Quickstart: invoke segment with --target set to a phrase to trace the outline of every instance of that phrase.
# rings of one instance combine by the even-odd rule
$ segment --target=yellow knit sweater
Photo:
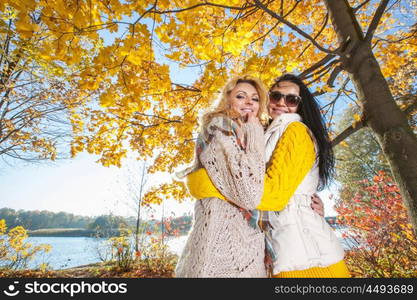
[[[269,163],[265,176],[264,193],[260,203],[257,208],[258,210],[278,211],[282,210],[287,204],[289,200],[303,179],[312,167],[315,160],[315,153],[314,144],[306,126],[299,122],[294,122],[289,125],[276,146]],[[217,189],[211,181],[205,169],[201,168],[187,176],[187,186],[192,196],[198,199],[212,197],[227,200]]]

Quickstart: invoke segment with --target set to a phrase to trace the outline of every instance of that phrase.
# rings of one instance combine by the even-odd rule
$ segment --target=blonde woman
[[[183,175],[201,168],[205,169],[211,181],[228,200],[227,201],[214,197],[204,198],[196,202],[195,206],[193,226],[182,254],[177,265],[176,272],[176,277],[266,277],[266,270],[264,262],[265,253],[265,240],[263,232],[258,228],[250,226],[248,222],[242,215],[242,210],[247,211],[254,209],[259,205],[263,192],[265,168],[264,130],[261,121],[261,116],[267,114],[267,93],[260,80],[247,76],[241,76],[229,81],[224,87],[219,104],[214,111],[207,113],[203,118],[202,128],[196,143],[196,157],[194,166]]]

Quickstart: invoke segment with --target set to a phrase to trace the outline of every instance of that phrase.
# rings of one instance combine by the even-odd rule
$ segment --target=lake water
[[[100,262],[99,250],[104,248],[103,247],[105,239],[101,239],[84,237],[29,237],[26,241],[34,245],[43,244],[48,244],[53,247],[49,253],[38,255],[35,259],[30,262],[29,267],[32,268],[39,266],[39,264],[44,262],[49,264],[52,269],[61,269],[68,268]],[[187,235],[168,239],[167,244],[172,253],[180,255],[187,239]],[[351,248],[350,244],[341,238],[342,230],[339,229],[334,231],[341,241],[345,249]]]
[[[99,252],[103,253],[105,239],[101,239],[85,237],[30,237],[25,240],[33,245],[46,244],[53,246],[50,252],[36,256],[29,264],[29,268],[35,268],[41,263],[48,263],[52,269],[61,269],[74,267],[99,262],[101,262]],[[181,252],[185,244],[187,236],[181,236],[167,240],[167,244],[171,252],[180,255]]]

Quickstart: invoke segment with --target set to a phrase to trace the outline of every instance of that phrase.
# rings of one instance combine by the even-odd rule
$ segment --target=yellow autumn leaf
[[[354,114],[353,117],[355,121],[360,121],[361,119],[360,115],[358,114]]]
[[[344,147],[348,147],[350,146],[346,143],[348,142],[342,141],[341,140],[340,145]]]

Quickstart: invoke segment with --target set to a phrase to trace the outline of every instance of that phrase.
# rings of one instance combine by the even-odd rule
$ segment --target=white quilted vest
[[[311,205],[311,195],[317,191],[319,179],[318,157],[312,168],[307,174],[296,190],[294,194],[290,199],[288,204],[281,212],[270,212],[271,223],[274,228],[272,232],[273,246],[277,255],[277,259],[274,264],[273,274],[277,274],[284,271],[304,270],[313,267],[325,267],[338,262],[344,258],[344,252],[343,247],[331,228],[324,219],[312,210]],[[266,162],[270,159],[273,151],[278,141],[288,126],[293,122],[301,122],[301,118],[298,114],[292,113],[287,113],[275,118],[268,128],[265,133],[266,150]],[[315,147],[317,151],[316,143]]]

